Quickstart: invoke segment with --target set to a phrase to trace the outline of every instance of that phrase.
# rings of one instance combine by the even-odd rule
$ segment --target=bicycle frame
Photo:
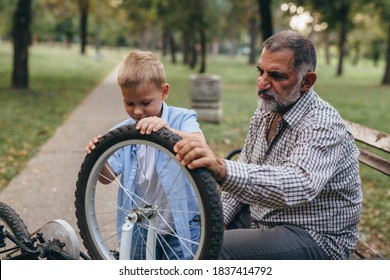
[[[155,259],[156,251],[155,252],[156,245],[156,241],[157,237],[156,232],[157,225],[156,218],[156,212],[157,206],[155,206],[137,210],[131,213],[126,217],[125,222],[122,228],[120,251],[119,260],[130,260],[130,253],[131,249],[133,228],[135,223],[143,221],[145,219],[149,219],[149,226],[146,243],[146,248],[148,248],[146,252],[146,260],[151,260]]]
[[[6,249],[0,249],[0,254],[8,254],[6,259],[13,260],[35,260],[39,259],[58,260],[73,260],[76,259],[63,250],[64,244],[57,239],[46,241],[41,233],[37,233],[35,237],[32,238],[32,243],[28,244],[25,244],[19,240],[12,234],[9,231],[5,230],[3,224],[0,227],[0,248],[5,248],[7,242],[11,242],[15,245],[13,247]],[[12,257],[12,253],[20,249],[21,253],[17,255],[13,256]],[[81,257],[89,260],[89,257],[81,253]]]
[[[59,220],[51,221],[36,231],[32,234],[29,233],[23,221],[15,211],[10,207],[3,203],[1,203],[2,217],[0,227],[0,255],[1,259],[10,260],[37,260],[41,259],[54,260],[75,260],[80,258],[85,259],[91,259],[87,255],[79,251],[79,247],[78,242],[74,242],[60,241],[69,239],[64,238],[64,233],[72,235],[76,234],[65,221]],[[55,232],[57,232],[59,236],[53,236],[50,231],[53,229],[53,225],[57,227]],[[72,245],[77,248],[76,253],[69,248],[75,248]],[[65,242],[74,244],[67,244],[69,249],[65,248]]]

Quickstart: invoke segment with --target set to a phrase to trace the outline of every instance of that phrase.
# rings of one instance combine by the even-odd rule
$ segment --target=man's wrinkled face
[[[296,102],[300,97],[302,93],[301,90],[301,81],[296,70],[293,66],[294,60],[293,51],[287,50],[272,52],[264,49],[260,57],[257,67],[259,74],[257,84],[257,91],[259,98],[259,104],[261,109],[271,112],[281,113],[289,106]]]

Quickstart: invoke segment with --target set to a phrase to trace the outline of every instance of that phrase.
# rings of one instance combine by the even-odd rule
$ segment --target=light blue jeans
[[[157,234],[156,249],[156,259],[159,260],[192,259],[191,256],[186,258],[183,252],[182,243],[174,234],[167,234],[165,235]],[[132,240],[131,253],[130,258],[136,260],[144,260],[146,257],[146,242],[148,230],[138,225],[134,225],[133,232]],[[199,216],[195,216],[189,223],[191,238],[191,240],[195,243],[191,243],[191,249],[193,254],[195,254],[197,249],[200,238],[200,223]]]

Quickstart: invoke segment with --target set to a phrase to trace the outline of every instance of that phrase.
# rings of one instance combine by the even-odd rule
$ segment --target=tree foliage
[[[88,45],[96,44],[96,50],[100,45],[121,46],[130,46],[143,49],[161,50],[164,56],[169,53],[174,64],[181,57],[182,62],[201,72],[206,72],[206,55],[221,53],[231,55],[242,53],[248,54],[248,63],[254,63],[262,42],[277,30],[288,28],[288,22],[298,15],[299,8],[294,12],[288,11],[283,17],[279,6],[294,3],[308,11],[314,19],[303,32],[314,39],[319,46],[326,46],[328,61],[331,54],[330,50],[337,46],[338,52],[337,76],[343,74],[343,64],[350,59],[354,65],[363,57],[372,59],[376,65],[382,65],[382,61],[386,60],[383,84],[390,84],[390,0],[375,0],[371,1],[361,0],[294,0],[293,2],[280,0],[189,0],[185,1],[167,0],[134,0],[130,1],[120,0],[33,0],[32,3],[30,36],[34,42],[48,42],[65,44],[80,43],[81,53],[85,53]],[[12,38],[13,15],[18,1],[0,0],[0,40],[8,40]],[[315,31],[315,26],[321,23],[327,27]],[[176,55],[180,52],[181,56]]]

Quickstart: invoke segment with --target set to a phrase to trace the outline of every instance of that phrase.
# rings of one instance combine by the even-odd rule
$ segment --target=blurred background
[[[156,52],[162,60],[166,68],[167,77],[172,89],[169,99],[171,105],[189,107],[191,103],[189,92],[191,74],[214,74],[221,77],[223,115],[220,123],[200,122],[209,143],[219,155],[226,155],[230,150],[242,146],[247,132],[250,119],[256,107],[256,65],[263,40],[281,30],[292,29],[309,37],[316,43],[318,54],[318,80],[315,89],[321,97],[333,105],[345,119],[385,132],[390,134],[390,0],[303,0],[288,2],[280,0],[31,0],[0,0],[0,190],[6,188],[8,183],[22,170],[26,163],[92,89],[122,60],[129,50],[137,48]],[[361,236],[384,256],[390,257],[390,177],[362,166],[361,172],[365,197],[361,225]]]
[[[13,41],[21,47],[15,51],[22,51],[25,47],[35,44],[62,44],[70,47],[75,44],[79,44],[80,54],[85,54],[87,46],[94,46],[98,60],[100,47],[134,47],[161,51],[163,55],[170,55],[173,63],[178,60],[177,56],[182,55],[181,62],[187,63],[193,68],[199,63],[199,72],[206,71],[206,53],[213,55],[223,54],[228,55],[248,54],[248,63],[255,63],[261,42],[277,31],[285,29],[292,29],[310,36],[321,50],[327,64],[333,59],[337,59],[337,75],[342,75],[344,71],[343,67],[345,58],[356,65],[363,59],[369,59],[377,66],[382,60],[387,70],[383,77],[383,83],[390,84],[389,68],[390,0],[298,0],[294,2],[285,2],[281,0],[190,0],[186,1],[164,0],[25,0],[12,1],[0,0],[0,41]]]

